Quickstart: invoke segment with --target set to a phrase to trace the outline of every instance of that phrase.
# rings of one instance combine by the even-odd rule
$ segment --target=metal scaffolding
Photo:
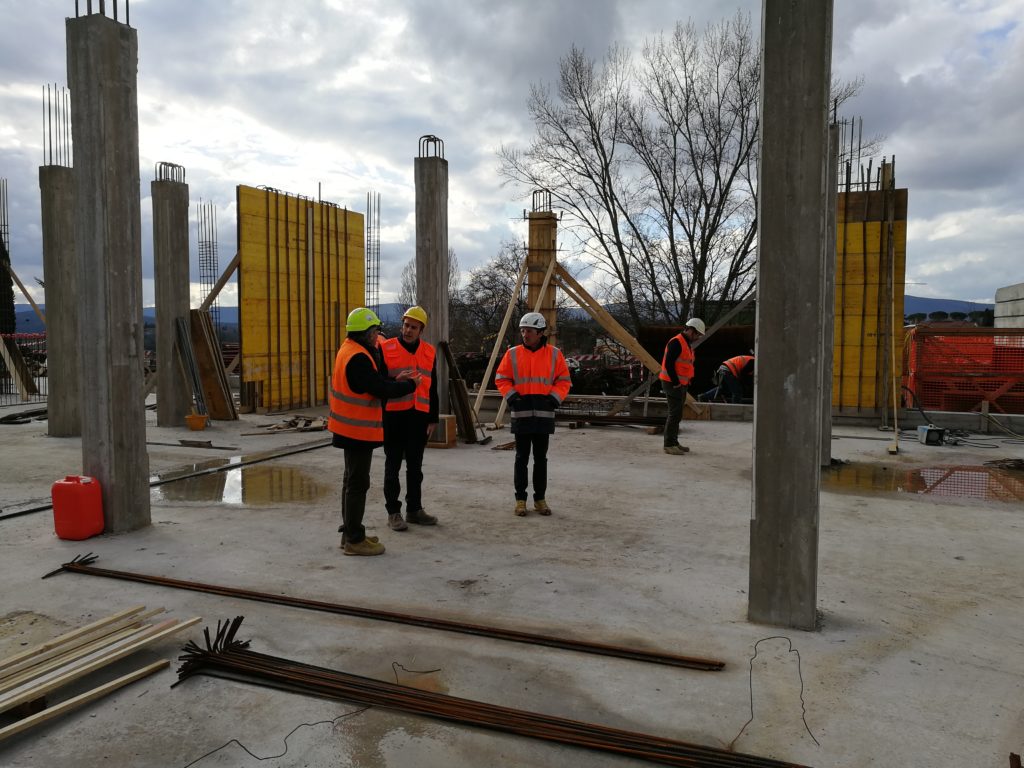
[[[198,223],[197,238],[200,282],[202,294],[204,299],[211,293],[220,275],[218,255],[216,211],[216,206],[211,202],[204,203],[201,199],[197,205],[197,217]],[[213,326],[217,333],[221,336],[219,297],[211,304],[209,309]]]
[[[367,195],[366,238],[366,269],[365,298],[366,306],[375,312],[379,312],[380,241],[380,194],[371,191]]]

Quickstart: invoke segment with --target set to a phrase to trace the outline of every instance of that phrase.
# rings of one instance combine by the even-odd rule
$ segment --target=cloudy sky
[[[559,59],[575,44],[599,59],[613,42],[633,47],[689,18],[701,26],[745,10],[759,27],[761,3],[754,0],[392,0],[274,0],[131,0],[131,22],[139,37],[139,98],[145,303],[153,303],[149,185],[158,160],[185,165],[192,199],[217,204],[220,262],[225,265],[235,251],[234,186],[240,183],[317,196],[362,212],[370,189],[381,193],[381,302],[398,292],[400,271],[414,254],[413,160],[421,134],[443,138],[450,176],[449,240],[464,271],[488,261],[504,239],[526,237],[520,220],[529,192],[502,186],[495,152],[500,143],[525,145],[532,133],[524,108],[530,84],[555,81]],[[909,189],[907,294],[989,302],[1000,286],[1024,281],[1024,172],[1020,138],[1024,119],[1024,0],[836,0],[833,71],[841,79],[864,77],[864,91],[847,106],[847,115],[863,117],[866,131],[887,137],[880,153],[896,159],[896,184]],[[7,179],[13,267],[39,301],[45,297],[34,280],[42,274],[38,166],[43,162],[42,85],[66,82],[64,18],[75,14],[75,0],[0,0],[0,177]],[[234,304],[234,293],[224,292],[222,303]]]

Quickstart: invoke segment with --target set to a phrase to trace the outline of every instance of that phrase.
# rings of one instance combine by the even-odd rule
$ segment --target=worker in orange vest
[[[421,377],[414,392],[399,398],[390,398],[386,403],[384,413],[384,445],[385,457],[384,494],[390,529],[397,531],[407,530],[407,523],[422,525],[436,525],[437,518],[424,512],[421,496],[423,455],[429,435],[437,427],[439,410],[436,379],[435,348],[420,337],[428,322],[427,314],[420,306],[412,306],[403,314],[401,334],[380,344],[386,370],[389,376],[407,370],[417,370]],[[399,475],[404,459],[406,466],[406,518],[402,518],[401,486]]]
[[[683,455],[689,452],[689,448],[678,443],[678,429],[681,418],[687,388],[694,375],[694,354],[690,346],[705,335],[705,324],[700,318],[693,318],[688,320],[682,332],[672,337],[666,345],[659,377],[667,402],[668,413],[664,429],[663,449],[666,454]]]
[[[713,379],[714,387],[698,397],[699,401],[713,401],[717,399],[723,390],[731,403],[738,403],[742,402],[745,383],[753,379],[755,367],[755,357],[751,355],[738,355],[725,360],[719,367]]]
[[[497,369],[495,381],[510,410],[512,433],[515,437],[516,449],[514,470],[515,516],[525,516],[527,512],[529,458],[533,451],[533,482],[534,510],[541,515],[551,515],[551,509],[545,500],[547,481],[547,454],[550,437],[554,432],[555,410],[565,399],[571,386],[570,374],[563,354],[558,348],[549,345],[545,335],[546,319],[539,312],[528,312],[521,318],[520,327],[523,344],[508,349]]]
[[[386,550],[376,537],[367,537],[363,523],[366,495],[370,485],[370,472],[373,450],[384,443],[382,399],[401,397],[415,392],[421,375],[415,370],[403,370],[391,381],[383,375],[377,356],[377,338],[381,323],[374,311],[360,306],[348,315],[346,326],[347,336],[337,354],[330,385],[328,429],[333,433],[333,445],[344,450],[345,465],[342,495],[342,548],[345,555],[381,555]]]

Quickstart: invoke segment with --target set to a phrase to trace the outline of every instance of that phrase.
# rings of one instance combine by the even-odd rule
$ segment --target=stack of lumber
[[[240,436],[249,436],[283,432],[301,432],[322,431],[327,429],[327,419],[322,417],[296,415],[276,423],[258,425],[261,431],[242,432]]]
[[[203,395],[210,418],[216,420],[236,420],[238,416],[223,363],[218,340],[215,333],[210,313],[204,310],[190,310],[190,329],[194,358]]]
[[[79,628],[12,656],[0,660],[0,714],[42,701],[50,693],[167,637],[194,625],[202,619],[197,617],[184,621],[169,619],[157,622],[150,621],[164,609],[145,611],[145,606],[137,606]],[[163,659],[28,716],[0,729],[0,741],[72,710],[168,666],[169,662]]]
[[[478,443],[476,415],[469,398],[467,386],[461,375],[456,361],[447,341],[441,340],[438,345],[446,360],[449,372],[449,398],[453,413],[456,417],[457,431],[462,440],[467,443]],[[490,442],[486,438],[481,443]]]

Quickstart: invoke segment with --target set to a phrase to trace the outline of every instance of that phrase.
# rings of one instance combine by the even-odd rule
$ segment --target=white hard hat
[[[532,328],[538,330],[542,330],[546,328],[546,321],[543,315],[537,312],[531,312],[524,314],[520,321],[519,328]]]
[[[689,319],[685,325],[692,328],[696,331],[703,336],[706,332],[706,328],[704,323],[701,319],[697,318]]]

